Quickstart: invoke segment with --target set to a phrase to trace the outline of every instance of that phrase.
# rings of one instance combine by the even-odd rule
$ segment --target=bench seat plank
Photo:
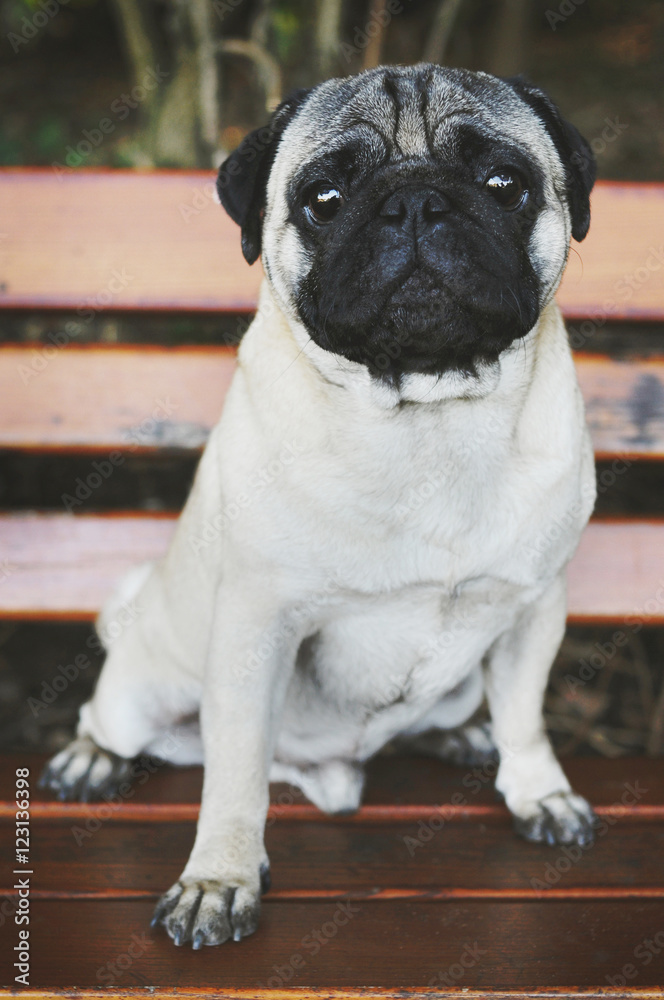
[[[432,757],[385,753],[372,758],[367,765],[367,780],[360,810],[345,821],[381,823],[428,821],[436,809],[442,808],[450,823],[470,819],[485,821],[504,819],[507,815],[493,788],[494,766],[489,763],[475,772],[472,768],[458,767]],[[611,760],[601,757],[568,757],[565,761],[565,771],[575,789],[591,801],[602,815],[643,822],[660,819],[664,813],[664,770],[659,759],[648,757],[627,757]],[[133,794],[113,803],[107,820],[112,823],[143,821],[180,822],[197,818],[202,788],[202,768],[161,765],[148,778],[133,785]],[[96,805],[55,801],[52,794],[37,788],[37,779],[47,759],[43,754],[4,754],[0,771],[0,818],[15,818],[15,771],[17,767],[30,767],[31,815],[38,820],[63,819],[78,821],[95,815]],[[311,805],[299,789],[280,783],[270,785],[270,820],[325,822],[325,814]]]
[[[642,989],[661,985],[661,966],[657,960],[644,961],[643,942],[661,931],[664,907],[660,901],[509,902],[475,901],[265,901],[259,931],[237,945],[194,950],[174,947],[162,930],[148,930],[153,904],[150,900],[34,900],[31,906],[30,942],[33,957],[30,983],[32,990],[70,990],[80,997],[113,985],[127,998],[159,990],[157,995],[235,997],[239,989],[255,999],[273,994],[283,1000],[309,988],[332,1000],[335,989],[347,990],[346,999],[367,997],[366,987],[380,988],[378,996],[409,997],[429,988],[434,996],[459,995],[458,990],[478,990],[482,997],[528,989],[528,996],[556,988],[559,996],[577,996],[579,990],[603,987],[609,996],[631,996],[619,991],[621,967],[631,963],[637,972],[633,982],[622,983]],[[0,937],[0,969],[8,986],[16,934],[6,933]]]
[[[455,813],[462,818],[472,803],[494,816],[506,815],[493,790],[493,767],[487,764],[477,781],[470,780],[468,768],[456,766],[434,758],[417,755],[384,753],[368,762],[362,821],[369,815],[391,822],[404,816],[428,819],[432,807],[445,803],[451,816],[456,810],[449,809],[454,792],[462,792],[467,804]],[[598,806],[616,811],[616,815],[631,815],[642,822],[651,810],[664,809],[664,769],[659,759],[652,757],[624,757],[612,760],[602,757],[566,757],[565,771],[575,789]],[[160,809],[167,818],[178,820],[177,809],[197,807],[201,799],[202,771],[201,767],[172,767],[163,763],[145,781],[135,783],[133,795],[114,805],[110,820],[130,821],[137,818],[137,810]],[[42,818],[42,806],[52,806],[67,818],[86,814],[87,807],[73,802],[56,803],[52,794],[37,788],[37,779],[48,758],[42,754],[3,754],[0,761],[0,817],[13,816],[15,811],[15,771],[17,767],[30,767],[32,815]],[[280,783],[271,785],[272,815],[291,820],[299,817],[324,819],[324,814],[312,806],[305,809],[307,800],[297,788]],[[638,803],[628,808],[622,800],[627,787],[638,790]],[[194,818],[193,812],[182,818]]]
[[[492,764],[481,768],[479,776],[469,773],[472,769],[455,766],[430,757],[386,753],[375,757],[367,764],[367,778],[361,811],[350,820],[384,822],[429,819],[434,808],[444,804],[449,818],[481,817],[498,818],[507,814],[494,793]],[[565,759],[565,769],[574,788],[600,808],[622,818],[629,815],[640,822],[660,814],[664,806],[664,771],[658,758],[628,757],[617,759],[574,756]],[[198,767],[177,768],[162,764],[145,780],[135,783],[132,795],[114,804],[109,820],[128,821],[157,818],[167,821],[195,819],[202,789],[202,769]],[[56,802],[52,794],[37,788],[37,779],[47,759],[43,754],[4,754],[0,771],[0,818],[15,817],[15,768],[28,766],[30,770],[32,816],[39,818],[85,818],[95,806]],[[271,816],[291,822],[298,818],[323,820],[325,815],[313,807],[298,789],[280,783],[271,785]],[[461,793],[465,801],[456,806],[451,801],[455,793]],[[634,804],[634,789],[638,792],[637,800]]]
[[[5,562],[0,562],[0,617],[85,620],[93,617],[122,574],[137,563],[161,557],[175,528],[172,515],[110,515],[14,514],[0,515],[0,551]],[[571,622],[596,623],[618,622],[627,619],[634,631],[640,622],[664,624],[664,521],[593,521],[584,534],[569,571],[568,615]]]
[[[241,256],[239,230],[213,199],[213,172],[72,170],[58,175],[52,170],[10,168],[0,171],[0,213],[5,237],[0,245],[0,307],[23,308],[53,307],[79,310],[83,319],[92,310],[158,309],[239,311],[254,309],[261,276],[260,266],[249,267]],[[590,234],[582,244],[575,244],[558,298],[567,316],[607,319],[634,318],[656,320],[664,317],[664,277],[662,237],[664,210],[663,184],[599,182],[592,193],[593,219]]]
[[[602,817],[596,844],[583,850],[575,847],[566,853],[547,845],[527,843],[515,835],[505,810],[481,820],[447,822],[445,809],[428,820],[375,823],[340,819],[293,821],[281,817],[267,828],[266,845],[272,868],[272,898],[309,898],[343,894],[358,896],[469,896],[535,898],[580,892],[601,897],[656,894],[664,901],[664,873],[661,862],[664,851],[664,826],[660,823]],[[35,894],[159,894],[176,881],[186,862],[195,838],[195,821],[152,824],[140,821],[104,823],[108,810],[102,805],[89,809],[90,821],[32,819],[30,864],[40,875]],[[16,830],[12,819],[0,821],[0,854],[8,859],[14,855]],[[14,879],[5,877],[0,893],[10,892]]]
[[[116,449],[145,452],[158,448],[199,449],[221,414],[223,402],[235,368],[235,352],[228,348],[184,348],[69,346],[63,349],[39,346],[0,345],[0,447],[28,450],[109,451]],[[575,358],[596,454],[603,459],[618,456],[664,458],[664,358],[623,362],[586,354]],[[289,374],[283,373],[285,390]]]

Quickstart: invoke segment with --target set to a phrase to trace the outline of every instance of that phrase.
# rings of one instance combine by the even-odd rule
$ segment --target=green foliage
[[[8,134],[2,124],[0,124],[0,165],[5,166],[21,165],[24,161],[21,143]]]
[[[301,5],[291,0],[284,0],[274,6],[271,19],[277,58],[283,62],[287,62],[293,52],[301,30],[302,19],[298,9]]]
[[[61,156],[63,149],[67,142],[68,138],[64,123],[52,115],[43,119],[36,124],[32,133],[31,140],[37,154],[47,160],[55,159]]]

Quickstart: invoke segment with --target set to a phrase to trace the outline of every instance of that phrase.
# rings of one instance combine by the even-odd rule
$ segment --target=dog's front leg
[[[500,753],[500,762],[496,783],[514,817],[516,830],[529,840],[568,844],[574,842],[586,844],[592,841],[594,814],[586,800],[574,793],[553,751],[546,733],[542,709],[550,669],[564,634],[566,614],[566,596],[565,579],[561,573],[535,605],[524,610],[514,627],[500,637],[489,652],[487,668],[487,693],[491,711],[493,736]]]
[[[299,639],[296,630],[260,581],[223,586],[219,590],[208,656],[201,710],[201,726],[204,746],[205,774],[201,809],[194,848],[180,879],[159,901],[152,924],[162,923],[177,946],[191,940],[195,949],[250,935],[257,928],[261,890],[268,888],[269,866],[262,839],[269,799],[268,777],[276,730]]]

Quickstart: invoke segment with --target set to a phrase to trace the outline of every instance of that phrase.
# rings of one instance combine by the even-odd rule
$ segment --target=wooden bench
[[[41,759],[6,757],[0,767],[0,856],[4,863],[0,896],[0,987],[14,984],[14,777],[16,767],[30,766],[32,786],[31,994],[92,996],[111,986],[124,996],[312,996],[329,997],[453,995],[662,995],[664,940],[664,773],[659,760],[573,758],[564,763],[577,789],[591,799],[605,823],[595,845],[585,852],[527,844],[514,838],[505,808],[495,799],[489,771],[477,774],[423,758],[382,757],[372,762],[365,804],[355,817],[325,818],[295,790],[275,785],[267,838],[274,878],[258,933],[241,944],[197,952],[174,948],[163,933],[147,930],[156,896],[175,879],[191,847],[200,793],[200,771],[159,769],[124,800],[91,806],[57,803],[35,790]],[[51,171],[7,170],[0,174],[0,305],[8,310],[62,310],[62,320],[52,341],[0,345],[0,449],[24,453],[86,455],[85,480],[93,497],[95,476],[127,454],[196,453],[220,413],[235,362],[230,348],[76,345],[66,330],[71,313],[80,324],[104,312],[249,313],[255,304],[261,269],[242,262],[237,229],[213,201],[209,173],[80,171],[57,178]],[[573,250],[559,299],[574,327],[578,369],[597,455],[616,468],[664,458],[664,357],[619,360],[589,352],[596,331],[615,321],[643,324],[664,319],[664,188],[656,185],[599,183],[593,195],[593,222],[588,240]],[[0,618],[89,621],[121,572],[133,563],[164,551],[175,517],[141,512],[86,513],[86,499],[71,511],[18,511],[0,515]],[[594,519],[570,568],[570,621],[619,627],[625,620],[664,623],[664,520]]]

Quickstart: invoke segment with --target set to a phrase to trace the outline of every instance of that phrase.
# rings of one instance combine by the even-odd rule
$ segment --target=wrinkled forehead
[[[423,158],[453,150],[461,129],[469,130],[489,141],[504,140],[540,162],[544,168],[555,172],[558,165],[555,149],[542,123],[507,83],[485,74],[427,66],[423,67],[379,69],[345,80],[330,80],[316,88],[307,101],[304,109],[287,128],[279,149],[274,171],[282,184],[305,162],[358,141],[391,161]]]

